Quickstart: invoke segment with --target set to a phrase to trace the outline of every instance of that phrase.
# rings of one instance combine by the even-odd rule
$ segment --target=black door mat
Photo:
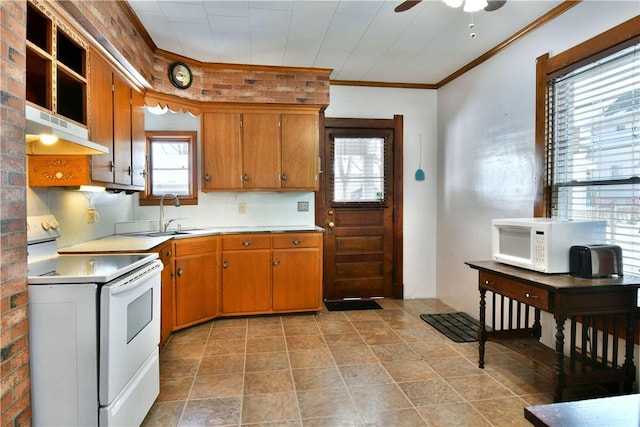
[[[431,314],[421,314],[420,318],[455,342],[472,342],[477,341],[477,334],[480,323],[464,312],[453,312],[455,313]]]
[[[359,310],[382,309],[382,308],[376,301],[370,300],[347,300],[343,301],[325,301],[324,303],[328,311],[340,311]]]

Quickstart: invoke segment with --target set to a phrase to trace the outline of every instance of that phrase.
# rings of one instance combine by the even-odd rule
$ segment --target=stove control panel
[[[35,243],[43,241],[54,240],[60,237],[60,224],[52,214],[46,214],[48,215],[27,216],[27,237],[28,243]]]

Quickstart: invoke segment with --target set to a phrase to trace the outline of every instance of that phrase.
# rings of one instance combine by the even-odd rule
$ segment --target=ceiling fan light
[[[455,8],[457,8],[461,6],[464,0],[443,0],[444,3],[448,6]]]
[[[484,9],[488,4],[486,0],[466,0],[464,6],[463,11],[466,12],[475,12]]]

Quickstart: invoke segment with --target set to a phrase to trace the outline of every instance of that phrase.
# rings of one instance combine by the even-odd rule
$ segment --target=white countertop
[[[308,226],[304,225],[300,226],[293,225],[289,226],[229,227],[209,227],[200,229],[188,230],[181,230],[187,234],[183,234],[164,236],[146,236],[139,233],[112,235],[58,249],[58,253],[91,253],[100,252],[104,253],[115,252],[145,252],[171,239],[181,239],[193,237],[212,235],[243,233],[267,233],[290,232],[324,232],[323,228],[313,225]]]

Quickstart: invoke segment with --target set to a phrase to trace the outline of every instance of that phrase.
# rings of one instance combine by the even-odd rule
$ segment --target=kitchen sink
[[[143,232],[131,233],[135,236],[158,237],[168,236],[183,235],[192,234],[197,229],[190,229],[188,230],[181,230],[159,231],[155,231]]]

